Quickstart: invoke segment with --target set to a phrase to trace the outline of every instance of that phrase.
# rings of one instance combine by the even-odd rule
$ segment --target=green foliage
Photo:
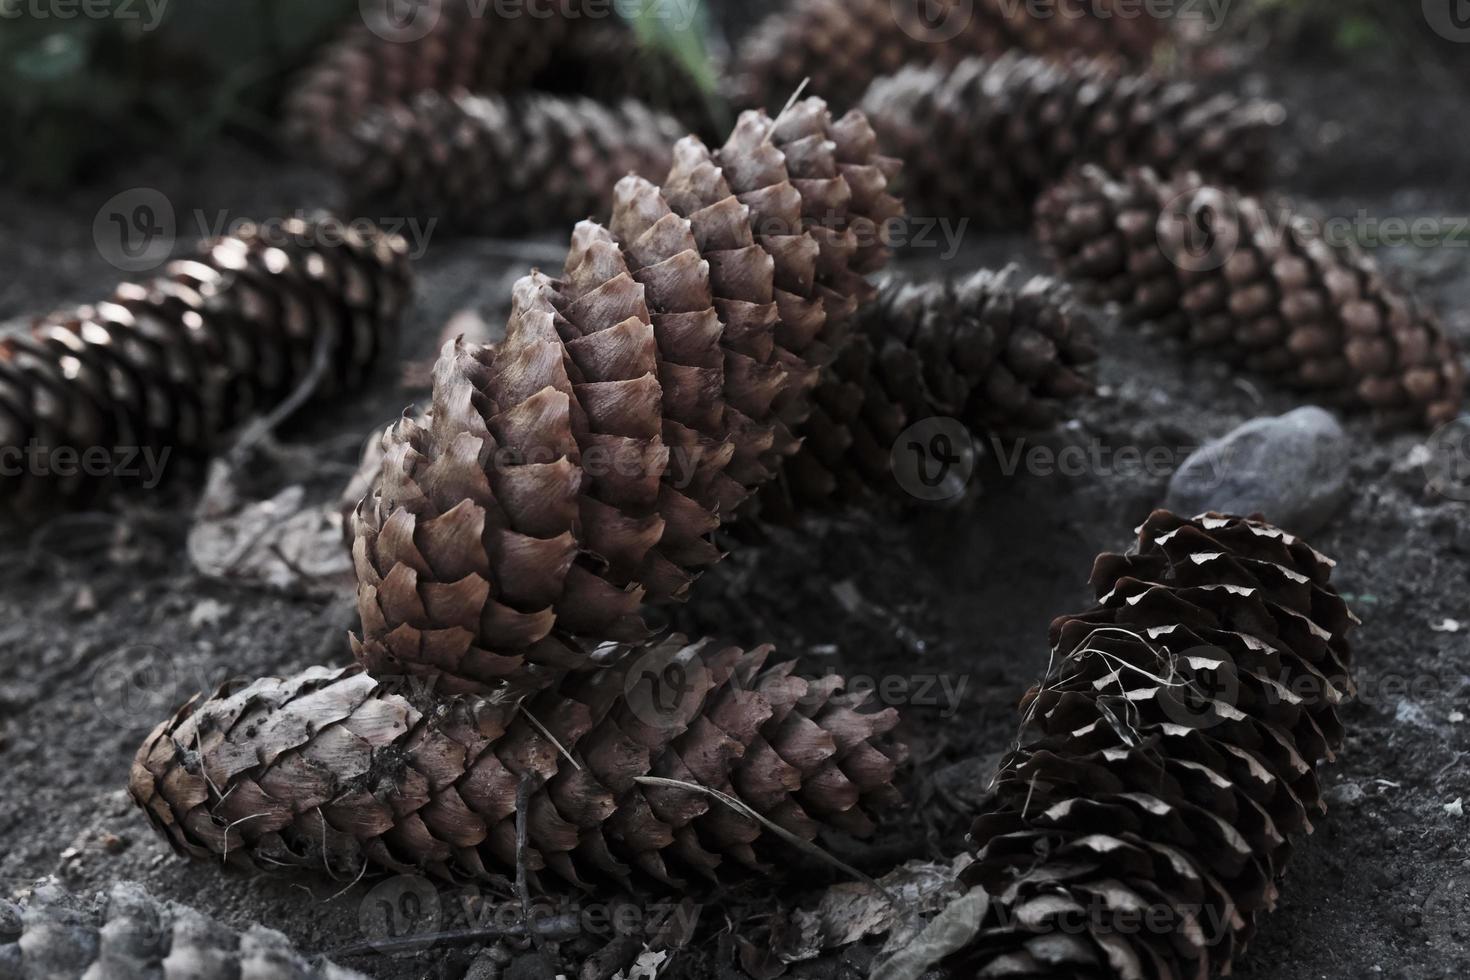
[[[146,145],[167,142],[186,152],[230,127],[268,131],[271,110],[291,72],[324,33],[356,6],[347,0],[0,0],[0,178],[28,187],[60,189]]]
[[[704,0],[641,0],[633,10],[622,4],[616,9],[625,14],[643,43],[664,51],[682,67],[707,96],[714,96],[718,87],[718,77],[710,51],[711,21]]]

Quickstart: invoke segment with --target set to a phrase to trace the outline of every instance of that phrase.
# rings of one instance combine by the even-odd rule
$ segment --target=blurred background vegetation
[[[267,146],[275,140],[275,108],[286,85],[316,47],[349,18],[359,16],[357,0],[0,0],[0,182],[36,189],[63,189],[115,164],[122,156],[162,151],[186,156],[225,134]],[[1428,63],[1470,79],[1470,47],[1446,43],[1429,29],[1420,3],[1408,0],[1224,0],[1230,3],[1228,37],[1272,49],[1288,48],[1293,55],[1394,59],[1420,70]],[[634,25],[645,40],[666,48],[705,85],[713,82],[710,30],[728,34],[775,4],[770,0],[709,0],[712,14],[697,16],[692,34],[670,31],[662,18]]]

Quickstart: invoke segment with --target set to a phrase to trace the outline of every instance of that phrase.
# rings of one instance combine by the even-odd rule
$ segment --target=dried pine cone
[[[1024,718],[1016,749],[1004,760],[990,800],[971,831],[980,849],[964,880],[985,889],[991,903],[979,932],[953,960],[968,975],[1047,979],[1208,977],[1226,974],[1254,932],[1258,915],[1273,908],[1294,835],[1312,831],[1311,814],[1326,812],[1315,770],[1343,741],[1338,705],[1353,692],[1346,635],[1357,621],[1328,582],[1333,563],[1296,538],[1260,521],[1209,515],[1189,521],[1160,510],[1144,522],[1135,552],[1100,556],[1091,578],[1100,600],[1094,610],[1054,621],[1052,667],[1022,703]]]
[[[572,27],[567,0],[526,0],[512,16],[502,14],[500,5],[475,4],[466,0],[435,0],[420,6],[407,24],[395,25],[377,18],[356,20],[320,54],[287,96],[285,110],[287,138],[313,155],[325,157],[370,107],[409,103],[420,91],[505,93],[527,88],[550,64]],[[426,34],[409,40],[427,26]],[[384,16],[392,5],[383,5]]]
[[[142,452],[161,462],[218,449],[222,435],[252,416],[272,409],[301,386],[320,355],[326,369],[312,393],[321,396],[358,386],[367,379],[396,335],[397,320],[409,294],[407,250],[402,239],[320,218],[253,226],[203,245],[196,259],[172,262],[153,280],[120,285],[108,301],[43,318],[24,331],[0,336],[0,458],[10,464],[0,478],[0,517],[77,504],[125,480],[126,473],[99,474],[93,467],[15,466],[35,448],[56,462],[62,449],[86,459],[89,451],[102,451],[118,469],[139,469]]]
[[[1252,187],[1262,183],[1270,161],[1270,134],[1285,116],[1275,103],[1240,100],[1227,93],[1209,97],[1188,82],[1120,73],[1104,61],[1075,59],[1063,64],[1010,54],[993,61],[974,57],[950,67],[917,64],[872,85],[862,102],[886,150],[905,160],[910,210],[935,215],[964,216],[988,226],[1024,226],[1040,193],[1078,163],[1091,162],[1115,171],[1134,165],[1148,165],[1167,173],[1193,169],[1230,185]]]
[[[108,893],[90,899],[69,893],[53,882],[42,882],[20,906],[0,899],[0,977],[9,980],[122,980],[147,977],[162,980],[270,980],[289,977],[295,980],[364,980],[363,976],[322,959],[302,956],[281,933],[256,925],[240,933],[188,907],[152,898],[141,886],[126,882],[113,885]]]
[[[815,393],[816,409],[800,431],[805,440],[802,452],[787,462],[783,479],[763,493],[763,516],[789,516],[793,504],[812,504],[836,495],[847,498],[900,490],[891,473],[891,452],[902,431],[932,416],[960,420],[970,431],[1007,437],[1051,427],[1061,418],[1064,403],[1093,387],[1083,371],[1096,359],[1093,319],[1074,302],[1066,286],[1043,276],[1018,284],[1018,270],[1013,265],[997,273],[984,269],[963,280],[887,278],[881,282],[879,298],[862,311],[859,328],[845,345]]]
[[[792,664],[766,666],[769,649],[711,651],[675,638],[631,655],[606,671],[575,675],[521,706],[470,697],[444,699],[403,693],[357,670],[312,669],[285,681],[269,678],[185,707],[144,741],[133,767],[129,790],[160,832],[182,853],[247,866],[288,864],[358,875],[364,864],[458,879],[513,873],[517,865],[517,795],[525,781],[526,867],[586,889],[598,880],[628,883],[635,873],[678,887],[687,875],[724,878],[729,865],[764,873],[782,846],[763,825],[698,790],[702,787],[737,798],[766,819],[807,841],[825,826],[864,835],[874,828],[868,812],[896,801],[892,780],[902,749],[881,739],[898,721],[895,711],[859,712],[864,695],[841,694],[842,680],[805,681],[791,675]]]
[[[1158,41],[1166,34],[1166,24],[1142,11],[1106,0],[1098,0],[1089,11],[1052,9],[1052,16],[1032,16],[1027,4],[1004,0],[798,0],[788,9],[765,19],[743,42],[726,82],[727,94],[736,106],[769,106],[775,112],[808,77],[811,91],[847,108],[856,104],[872,81],[911,63],[952,64],[970,55],[997,55],[1012,49],[1035,54],[1064,54],[1075,51],[1089,54],[1122,56],[1125,61],[1147,64]]]
[[[1306,220],[1294,214],[1287,220],[1263,203],[1185,174],[1165,181],[1147,169],[1130,170],[1118,180],[1089,166],[1048,191],[1037,205],[1037,235],[1062,272],[1098,299],[1121,302],[1129,320],[1155,320],[1193,345],[1334,404],[1374,410],[1386,424],[1434,425],[1456,417],[1464,397],[1465,375],[1460,353],[1432,310],[1385,280],[1375,261],[1355,246],[1330,243]]]
[[[793,106],[776,125],[762,113],[746,113],[723,149],[713,153],[693,137],[677,144],[672,172],[662,188],[638,177],[618,184],[611,225],[580,224],[561,280],[536,273],[517,284],[505,341],[493,349],[450,344],[437,367],[428,425],[405,418],[386,434],[383,476],[353,517],[363,635],[355,651],[370,671],[432,675],[450,692],[485,690],[505,681],[534,688],[593,662],[583,643],[646,638],[643,602],[683,595],[700,571],[721,557],[709,535],[800,446],[790,430],[805,418],[809,392],[871,287],[861,275],[882,265],[887,253],[874,229],[899,208],[884,191],[893,163],[875,154],[875,136],[858,113],[833,123],[820,99]]]
[[[612,107],[586,98],[528,95],[510,98],[444,95],[428,90],[406,105],[381,106],[367,112],[346,138],[327,149],[329,163],[340,173],[356,201],[384,204],[396,214],[436,219],[438,228],[495,232],[558,225],[608,210],[617,180],[632,172],[654,177],[667,172],[671,161],[670,145],[684,132],[677,122],[631,100]]]

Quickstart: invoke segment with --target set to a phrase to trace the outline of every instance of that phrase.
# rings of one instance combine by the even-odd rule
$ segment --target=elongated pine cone
[[[814,398],[816,408],[800,431],[805,438],[802,451],[785,464],[785,477],[763,494],[763,516],[789,515],[793,504],[814,504],[835,496],[845,499],[902,491],[893,478],[891,458],[897,438],[911,425],[928,418],[955,418],[974,434],[1008,437],[1055,426],[1070,401],[1093,390],[1086,370],[1096,359],[1093,319],[1073,299],[1066,285],[1043,276],[1019,282],[1019,271],[1013,265],[999,272],[981,270],[964,279],[935,278],[914,280],[895,275],[881,280],[878,299],[863,309],[860,324],[822,380]]]
[[[153,280],[120,285],[107,301],[47,316],[21,331],[0,335],[0,457],[8,464],[0,476],[0,517],[78,504],[104,490],[131,482],[130,472],[144,470],[143,454],[159,465],[218,449],[222,436],[248,418],[272,409],[304,383],[318,355],[326,366],[312,394],[322,397],[361,385],[395,341],[398,320],[409,294],[407,247],[401,238],[323,218],[255,225],[202,245],[197,258],[172,262]],[[107,466],[16,466],[35,450],[58,462],[61,449],[85,462],[100,451]]]
[[[297,952],[283,934],[257,925],[238,932],[184,905],[156,900],[137,884],[126,882],[113,885],[107,894],[88,898],[68,892],[52,881],[39,884],[24,903],[14,904],[0,898],[0,978],[7,980],[125,980],[151,978],[162,980],[282,980],[364,980],[361,974]]]
[[[1336,405],[1372,410],[1388,425],[1433,425],[1455,418],[1463,401],[1466,381],[1461,354],[1431,308],[1386,280],[1375,261],[1354,245],[1330,242],[1306,218],[1186,174],[1165,181],[1149,169],[1134,169],[1117,178],[1088,166],[1048,191],[1037,207],[1037,235],[1061,272],[1098,300],[1121,302],[1128,320],[1156,322],[1194,346]]]
[[[507,98],[441,94],[427,90],[410,103],[373,108],[352,128],[350,136],[328,148],[329,162],[341,175],[354,199],[364,206],[379,203],[394,213],[437,220],[436,228],[496,232],[558,225],[608,211],[616,182],[631,172],[657,178],[671,165],[671,145],[685,132],[680,124],[630,99],[614,106],[583,98],[533,94]]]
[[[505,340],[494,349],[450,343],[437,366],[428,425],[405,418],[386,433],[383,475],[353,517],[363,636],[354,645],[359,658],[373,673],[434,675],[446,691],[485,691],[503,683],[532,689],[598,661],[588,644],[644,639],[644,601],[681,597],[701,571],[722,557],[709,536],[797,450],[812,391],[871,287],[861,274],[879,269],[888,257],[879,229],[900,208],[884,189],[897,165],[875,153],[876,138],[859,113],[833,122],[820,99],[794,105],[776,124],[762,112],[746,113],[723,148],[714,153],[692,136],[675,146],[673,171],[662,187],[635,176],[618,183],[611,225],[579,224],[561,280],[536,273],[516,284]]]
[[[1040,193],[1079,163],[1096,163],[1116,173],[1130,166],[1151,166],[1164,173],[1193,170],[1231,186],[1259,187],[1270,163],[1271,133],[1285,117],[1279,104],[1241,100],[1229,94],[1207,95],[1190,82],[1122,73],[1105,61],[1080,59],[1059,63],[1038,58],[1009,55],[993,60],[972,57],[953,66],[915,65],[874,83],[861,102],[885,149],[904,160],[911,213],[967,217],[989,227],[1025,226]]]
[[[792,664],[767,665],[770,648],[715,650],[674,638],[636,652],[608,670],[574,675],[521,706],[471,696],[446,699],[377,681],[358,669],[313,668],[289,680],[265,679],[187,706],[144,741],[133,767],[129,791],[180,853],[246,866],[291,864],[357,876],[365,863],[402,872],[421,870],[453,880],[513,874],[517,866],[517,793],[523,790],[527,845],[525,867],[581,888],[639,877],[679,887],[691,876],[726,878],[731,867],[764,873],[785,845],[760,823],[700,789],[731,796],[776,825],[810,842],[824,826],[863,836],[873,829],[871,813],[897,800],[892,781],[902,748],[882,738],[898,721],[895,711],[859,712],[866,695],[842,694],[840,677],[807,682],[791,674]]]
[[[572,28],[564,0],[526,0],[513,16],[502,16],[499,4],[477,4],[464,0],[436,0],[419,6],[409,20],[397,25],[388,18],[392,6],[384,4],[374,17],[363,4],[364,17],[355,20],[320,53],[287,95],[284,111],[287,138],[313,155],[325,158],[369,107],[407,104],[421,92],[509,93],[528,88],[550,64]]]
[[[1131,5],[1104,0],[1085,5],[1048,5],[1049,16],[1035,16],[1027,3],[1004,0],[796,0],[789,9],[770,15],[745,38],[725,80],[729,97],[737,107],[782,106],[807,78],[811,90],[843,108],[854,107],[872,82],[909,64],[952,64],[970,55],[998,55],[1012,50],[1041,55],[1065,55],[1071,52],[1120,57],[1126,62],[1148,65],[1155,47],[1167,32],[1167,23]]]
[[[965,975],[1054,980],[1209,977],[1226,974],[1251,937],[1261,914],[1272,909],[1294,838],[1313,829],[1312,815],[1326,812],[1317,775],[1318,762],[1332,758],[1344,738],[1337,707],[1353,693],[1346,634],[1357,621],[1328,582],[1333,563],[1296,538],[1259,521],[1209,515],[1189,521],[1161,511],[1144,522],[1135,552],[1100,556],[1092,574],[1099,605],[1084,614],[1060,617],[1051,627],[1052,664],[1044,681],[1025,697],[1018,746],[1003,762],[991,798],[972,829],[979,857],[963,874],[969,885],[982,887],[991,903],[978,935],[953,960]]]

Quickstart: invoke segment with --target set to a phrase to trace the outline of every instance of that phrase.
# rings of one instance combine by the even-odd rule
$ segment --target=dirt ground
[[[375,977],[463,976],[479,950],[442,944],[416,957],[356,952],[380,881],[334,882],[323,876],[248,876],[175,858],[125,796],[126,769],[141,738],[181,700],[230,677],[288,673],[318,662],[346,662],[349,601],[287,598],[208,581],[189,571],[183,552],[187,496],[156,494],[127,502],[117,514],[65,521],[0,544],[0,884],[8,892],[44,874],[85,890],[128,877],[235,924],[258,920]],[[747,643],[772,642],[813,669],[896,677],[936,676],[964,686],[958,704],[903,704],[904,731],[921,761],[910,780],[917,806],[888,820],[874,846],[841,855],[876,874],[909,857],[938,858],[959,851],[968,813],[1015,727],[1014,703],[1045,667],[1050,618],[1087,605],[1086,578],[1096,552],[1128,546],[1132,529],[1162,497],[1168,473],[1121,472],[1109,464],[1081,477],[1007,476],[987,466],[969,503],[890,513],[827,514],[745,545],[701,583],[695,602],[670,614],[679,628]],[[1348,709],[1349,745],[1324,778],[1333,810],[1293,859],[1278,911],[1266,921],[1237,975],[1264,980],[1463,977],[1470,968],[1470,818],[1449,805],[1470,794],[1470,590],[1470,527],[1465,506],[1428,494],[1416,434],[1385,436],[1355,418],[1350,502],[1312,543],[1341,562],[1335,581],[1365,622],[1355,642],[1363,697]],[[1250,72],[1236,84],[1280,98],[1291,111],[1281,187],[1330,215],[1470,216],[1463,90],[1391,72],[1317,64]],[[194,208],[263,217],[332,199],[326,178],[237,151],[220,152],[196,168],[141,160],[112,183],[51,203],[0,191],[8,234],[0,238],[0,319],[102,296],[119,277],[93,246],[92,221],[102,201],[126,187],[158,187],[176,204],[181,239],[191,237]],[[1034,442],[1167,449],[1173,459],[1250,417],[1288,410],[1295,400],[1108,322],[1098,395],[1063,429]],[[405,329],[404,357],[426,357],[448,315],[471,305],[499,317],[510,279],[557,250],[553,237],[518,243],[436,239],[419,266],[418,299]],[[754,882],[713,897],[694,945],[674,955],[662,976],[736,976],[731,936],[759,936],[788,909],[809,903],[838,876],[818,866],[786,883]],[[323,493],[341,479],[366,434],[401,411],[411,396],[390,384],[285,431],[318,456],[311,483]],[[1470,251],[1460,247],[1387,250],[1383,257],[1437,302],[1458,338],[1470,343]],[[970,234],[950,270],[1015,261],[1040,271],[1040,259],[1023,236]],[[792,977],[861,977],[877,946],[860,944],[793,968]],[[546,966],[529,953],[510,958],[504,977],[543,977]],[[932,251],[903,257],[913,267],[939,265]]]

